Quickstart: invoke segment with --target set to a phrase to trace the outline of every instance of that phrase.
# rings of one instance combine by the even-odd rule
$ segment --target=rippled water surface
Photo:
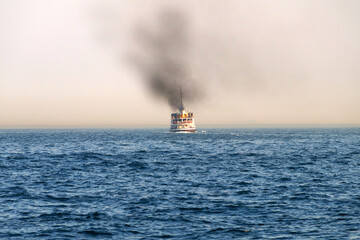
[[[209,129],[193,134],[168,133],[166,129],[116,130],[0,130],[0,238],[23,239],[161,239],[259,239],[263,238],[286,239],[355,239],[360,237],[360,128],[350,129]]]

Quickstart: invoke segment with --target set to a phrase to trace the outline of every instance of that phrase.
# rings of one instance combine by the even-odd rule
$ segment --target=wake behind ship
[[[180,97],[181,103],[179,108],[179,112],[173,113],[171,115],[171,121],[170,132],[195,132],[196,130],[195,119],[193,113],[193,112],[188,111],[187,113],[185,110],[182,103],[182,97],[181,88],[180,91]]]

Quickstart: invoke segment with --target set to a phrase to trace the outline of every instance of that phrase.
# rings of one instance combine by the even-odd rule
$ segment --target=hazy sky
[[[189,32],[188,55],[186,59],[191,77],[199,83],[203,93],[202,99],[184,105],[194,112],[199,127],[203,124],[360,124],[360,1],[302,0],[283,1],[199,0],[129,0],[125,1],[53,0],[0,0],[0,127],[115,127],[158,124],[167,126],[172,110],[165,99],[153,95],[146,86],[141,74],[129,61],[134,52],[141,52],[143,58],[150,54],[134,37],[137,28],[154,29],[159,28],[159,13],[168,8],[176,9],[186,17]]]

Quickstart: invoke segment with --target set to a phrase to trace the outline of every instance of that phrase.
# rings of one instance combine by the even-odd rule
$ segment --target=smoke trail
[[[140,52],[134,55],[135,64],[140,71],[148,87],[155,95],[166,99],[171,107],[176,108],[180,108],[180,88],[182,89],[183,99],[185,103],[191,102],[201,96],[199,84],[192,78],[189,72],[188,59],[190,41],[188,25],[188,20],[182,12],[174,9],[167,8],[160,12],[158,19],[154,28],[150,28],[150,26],[141,25],[136,28],[135,36]]]

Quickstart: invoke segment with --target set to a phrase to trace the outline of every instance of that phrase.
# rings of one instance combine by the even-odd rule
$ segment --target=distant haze
[[[168,125],[170,115],[178,103],[178,87],[184,87],[184,106],[194,112],[198,126],[210,124],[360,124],[360,2],[356,0],[343,1],[325,0],[314,1],[306,0],[280,1],[202,0],[134,0],[130,1],[44,0],[0,0],[0,128],[15,127],[107,127]]]

